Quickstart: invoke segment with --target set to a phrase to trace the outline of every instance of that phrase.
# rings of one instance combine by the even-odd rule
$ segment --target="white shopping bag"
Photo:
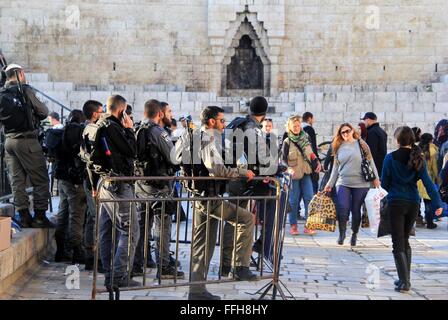
[[[368,215],[370,229],[373,234],[377,234],[380,220],[380,208],[382,199],[387,196],[388,192],[380,187],[378,188],[374,188],[370,189],[364,200]]]

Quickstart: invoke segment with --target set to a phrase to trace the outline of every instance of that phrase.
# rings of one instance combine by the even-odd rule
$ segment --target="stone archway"
[[[238,19],[239,25],[233,35],[225,53],[223,58],[221,70],[221,91],[224,96],[248,96],[261,95],[270,96],[271,63],[266,52],[267,40],[263,46],[261,38],[246,15],[242,21]],[[258,26],[259,30],[263,30],[262,26]],[[267,39],[265,34],[265,41]]]
[[[252,44],[252,41],[248,35],[243,35],[239,41],[239,45],[235,50],[235,55],[231,58],[231,62],[227,65],[226,76],[226,90],[249,90],[251,89],[262,90],[264,86],[263,78],[263,64],[255,49]]]

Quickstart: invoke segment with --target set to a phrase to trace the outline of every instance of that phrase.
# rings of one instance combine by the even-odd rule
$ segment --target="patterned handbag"
[[[318,192],[313,198],[309,204],[308,212],[308,216],[305,227],[311,230],[321,230],[325,231],[334,232],[336,228],[336,208],[331,198],[323,192]]]
[[[376,179],[375,173],[374,172],[372,168],[369,160],[367,159],[363,149],[362,148],[360,140],[358,140],[359,147],[361,151],[362,162],[361,163],[361,170],[365,181],[370,182]]]

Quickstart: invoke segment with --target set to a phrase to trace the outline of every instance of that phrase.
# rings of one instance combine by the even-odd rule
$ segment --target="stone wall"
[[[8,59],[24,65],[31,71],[49,73],[52,81],[68,81],[78,84],[106,86],[124,84],[169,85],[192,91],[211,91],[221,93],[223,67],[228,61],[242,21],[247,18],[254,28],[258,49],[263,52],[264,62],[269,64],[270,92],[273,96],[286,91],[302,91],[306,85],[337,84],[341,85],[378,84],[413,84],[434,82],[442,72],[448,72],[448,22],[446,15],[448,4],[446,0],[172,0],[54,0],[50,1],[32,0],[2,0],[0,6],[0,47]]]
[[[393,148],[392,134],[399,125],[418,126],[425,132],[433,133],[435,125],[439,120],[448,118],[448,83],[434,83],[428,86],[359,86],[341,85],[305,86],[305,92],[284,92],[268,98],[270,108],[269,116],[273,118],[275,128],[282,132],[287,118],[290,114],[302,114],[306,111],[312,112],[317,120],[315,125],[319,142],[330,140],[338,125],[344,122],[349,122],[356,126],[365,112],[372,111],[378,115],[379,120],[389,135],[389,147]],[[198,124],[200,111],[207,105],[217,105],[225,108],[227,120],[247,114],[246,98],[238,97],[222,97],[213,92],[199,92],[171,91],[165,86],[149,86],[139,85],[109,86],[100,91],[87,88],[75,88],[74,83],[48,81],[48,74],[29,74],[31,84],[68,107],[81,109],[84,102],[89,99],[94,99],[105,103],[107,98],[112,94],[122,94],[134,108],[134,116],[137,121],[142,118],[144,102],[152,98],[169,102],[173,109],[174,118],[187,115],[191,115],[194,121]],[[60,107],[46,99],[42,98],[52,110],[60,112]]]

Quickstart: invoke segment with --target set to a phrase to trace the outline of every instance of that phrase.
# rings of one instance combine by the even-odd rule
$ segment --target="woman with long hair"
[[[366,141],[368,132],[367,129],[367,127],[365,123],[363,122],[361,122],[357,125],[359,126],[360,134],[361,138],[365,141]]]
[[[372,186],[377,187],[380,185],[379,176],[376,168],[368,145],[361,139],[359,134],[350,123],[343,123],[337,130],[332,145],[334,160],[333,170],[330,178],[325,188],[325,192],[330,193],[335,184],[336,185],[337,201],[337,212],[339,228],[339,233],[338,244],[343,245],[346,235],[346,228],[350,212],[352,213],[352,229],[351,246],[356,246],[357,238],[357,234],[359,230],[361,221],[361,207],[368,192]],[[362,171],[362,160],[364,157],[368,160],[376,178],[372,182],[366,181]]]
[[[440,197],[433,184],[428,174],[427,168],[423,154],[420,148],[415,145],[415,139],[413,131],[410,127],[404,126],[396,129],[394,136],[400,149],[388,154],[385,158],[382,174],[382,187],[388,191],[387,200],[388,203],[387,208],[390,218],[391,232],[393,247],[393,253],[399,279],[395,284],[396,286],[395,291],[405,292],[410,290],[410,275],[412,251],[409,242],[409,235],[420,209],[420,204],[421,200],[417,188],[417,181],[421,179],[433,202],[436,215],[442,214],[442,205]]]
[[[433,136],[428,133],[424,133],[420,139],[419,146],[423,153],[423,155],[427,165],[427,169],[429,176],[434,184],[437,184],[439,181],[438,177],[439,173],[437,161],[438,161],[439,150],[433,142]],[[425,215],[426,225],[428,229],[433,229],[437,227],[437,224],[434,223],[434,210],[431,199],[428,193],[421,180],[418,180],[418,186],[419,194],[423,199],[425,207]]]
[[[291,212],[289,213],[290,231],[291,236],[300,234],[297,227],[297,219],[299,208],[299,201],[303,198],[305,210],[305,219],[308,215],[308,206],[314,194],[311,176],[315,165],[315,172],[320,172],[320,164],[317,156],[313,153],[312,148],[307,135],[301,128],[301,116],[290,116],[287,122],[287,135],[282,147],[282,162],[288,167],[288,171],[292,176],[292,189],[290,192],[290,198]],[[304,228],[304,234],[315,234],[315,231]]]

